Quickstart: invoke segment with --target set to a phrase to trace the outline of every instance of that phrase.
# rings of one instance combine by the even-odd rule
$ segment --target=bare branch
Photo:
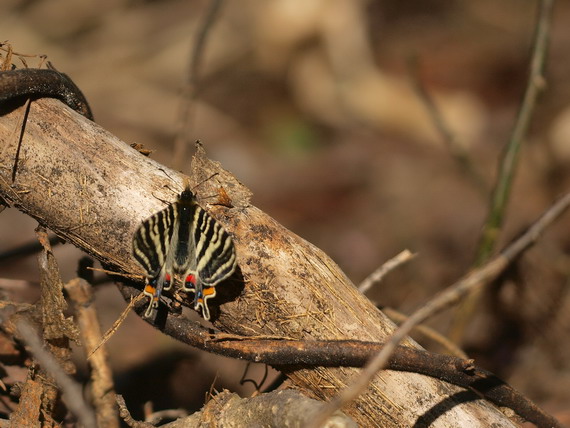
[[[420,99],[424,104],[435,127],[439,132],[448,151],[452,157],[473,182],[482,194],[487,194],[487,184],[476,168],[463,145],[457,138],[449,127],[437,105],[420,78],[418,69],[417,58],[414,57],[409,61],[412,79],[415,89]]]
[[[377,284],[381,282],[385,275],[399,266],[415,258],[417,254],[412,253],[408,250],[404,250],[386,262],[367,277],[366,277],[358,287],[359,291],[364,294],[372,287]]]
[[[190,63],[188,70],[188,77],[181,96],[181,104],[179,116],[179,127],[174,144],[173,165],[174,169],[181,170],[186,161],[187,147],[192,140],[191,132],[194,123],[195,109],[195,105],[198,94],[198,84],[199,74],[204,54],[204,50],[208,36],[213,25],[221,10],[223,4],[223,0],[210,0],[210,5],[206,14],[202,21],[193,46]]]
[[[445,353],[464,359],[468,358],[464,351],[436,330],[424,325],[419,325],[414,327],[413,331],[436,343],[445,350]],[[398,325],[400,325],[408,319],[408,316],[390,307],[381,307],[382,311],[393,321]]]
[[[163,332],[183,342],[204,350],[228,357],[267,364],[289,373],[292,366],[329,367],[345,366],[350,367],[362,367],[382,350],[384,343],[349,340],[315,340],[307,341],[259,338],[236,336],[215,332],[192,321],[169,314],[161,328]],[[529,400],[491,373],[476,367],[472,360],[433,353],[399,345],[389,359],[386,368],[390,370],[413,372],[440,379],[455,385],[476,391],[478,398],[483,397],[498,406],[511,408],[515,413],[540,426],[543,421],[556,421]],[[135,306],[135,311],[143,313],[147,306],[143,303]],[[139,290],[131,289],[131,294],[137,295]]]
[[[84,400],[81,386],[68,376],[51,354],[44,349],[35,329],[27,322],[21,319],[17,325],[20,335],[26,342],[29,346],[34,356],[46,371],[52,375],[63,393],[63,398],[70,411],[78,418],[82,425],[88,428],[98,428],[93,410]]]
[[[525,92],[511,137],[506,147],[500,164],[497,182],[492,194],[488,217],[484,225],[480,242],[478,247],[475,265],[480,266],[488,260],[495,249],[503,222],[512,184],[519,158],[520,149],[527,133],[536,104],[537,98],[545,86],[544,67],[550,33],[551,17],[554,0],[542,0],[537,21],[529,70],[529,75]],[[469,321],[474,314],[479,298],[479,294],[473,294],[455,311],[455,318],[450,329],[449,336],[455,343],[459,342]]]
[[[131,428],[156,428],[153,424],[145,422],[140,421],[136,421],[131,415],[126,405],[124,398],[120,394],[116,394],[116,399],[119,410],[119,414],[125,423]]]
[[[77,278],[64,285],[71,299],[75,304],[76,317],[86,355],[92,356],[89,360],[91,371],[93,402],[96,409],[98,427],[118,428],[119,424],[112,373],[108,363],[108,357],[105,348],[99,348],[95,353],[95,348],[101,341],[101,333],[96,311],[93,302],[93,293],[90,285],[83,279]]]

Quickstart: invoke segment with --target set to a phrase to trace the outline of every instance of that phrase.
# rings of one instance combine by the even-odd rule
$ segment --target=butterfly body
[[[201,310],[204,318],[209,320],[210,316],[207,300],[216,295],[215,285],[228,278],[234,272],[236,264],[235,250],[232,239],[219,223],[197,204],[195,197],[189,188],[186,188],[175,202],[143,221],[135,233],[133,240],[133,256],[145,270],[148,281],[143,293],[150,298],[150,303],[145,313],[145,317],[152,317],[156,311],[162,291],[170,289],[174,283],[183,289],[194,293],[194,310]]]

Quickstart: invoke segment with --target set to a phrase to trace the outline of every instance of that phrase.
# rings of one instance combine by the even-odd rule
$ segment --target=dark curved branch
[[[89,104],[81,91],[67,75],[59,72],[54,69],[32,69],[25,68],[0,72],[0,103],[10,101],[12,101],[17,98],[30,98],[35,99],[45,97],[55,98],[60,100],[65,103],[70,107],[91,120],[93,120],[93,116]]]

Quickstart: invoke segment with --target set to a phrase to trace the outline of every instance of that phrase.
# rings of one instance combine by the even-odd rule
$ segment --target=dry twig
[[[482,194],[486,194],[488,186],[484,179],[478,171],[463,144],[457,138],[448,125],[444,118],[435,101],[423,83],[419,75],[417,60],[414,56],[409,62],[411,71],[412,80],[415,89],[420,99],[424,104],[435,127],[439,132],[448,151],[452,157],[473,182]]]
[[[198,84],[199,74],[203,58],[207,38],[223,4],[223,0],[211,0],[209,8],[201,23],[198,33],[193,46],[189,68],[187,81],[182,91],[180,112],[179,117],[179,126],[174,145],[173,168],[180,171],[186,163],[186,158],[187,148],[189,144],[193,140],[191,135],[192,127],[194,123],[195,105],[198,93]]]
[[[446,337],[434,329],[424,325],[419,325],[414,327],[413,331],[438,344],[442,348],[444,349],[447,354],[460,358],[467,359],[468,357],[465,352]],[[408,319],[408,316],[390,307],[382,307],[381,310],[393,321],[398,325],[400,325]]]
[[[87,359],[90,360],[99,349],[101,347],[110,339],[124,321],[129,313],[136,304],[142,301],[146,301],[147,299],[143,293],[139,293],[135,296],[130,299],[129,303],[123,311],[119,317],[113,324],[105,333],[96,345],[91,350],[87,352]]]
[[[386,262],[367,277],[364,279],[358,287],[359,291],[364,294],[371,288],[375,285],[381,282],[385,275],[399,266],[415,258],[417,254],[412,253],[408,250],[404,250]]]
[[[65,373],[56,360],[51,354],[44,349],[35,329],[26,321],[20,320],[17,325],[20,335],[30,347],[33,355],[45,370],[52,375],[63,393],[63,398],[68,408],[78,419],[83,426],[87,428],[98,428],[93,410],[84,400],[81,386]]]
[[[96,311],[93,303],[93,295],[91,287],[85,280],[77,278],[64,285],[70,297],[75,304],[76,317],[86,355],[90,355],[89,361],[91,372],[93,401],[96,411],[97,423],[99,427],[118,428],[119,424],[112,374],[109,364],[105,348],[95,348],[101,340],[101,333]]]
[[[554,0],[541,0],[530,63],[530,70],[526,89],[511,137],[506,147],[499,167],[498,180],[491,196],[491,204],[488,217],[484,225],[476,256],[475,266],[480,266],[488,260],[495,249],[503,222],[519,157],[521,146],[529,128],[531,119],[535,109],[537,98],[545,86],[544,67],[550,33],[551,16]],[[479,298],[479,292],[473,292],[456,310],[454,319],[449,332],[449,337],[456,343],[460,342],[468,323],[475,311]]]
[[[141,421],[136,421],[131,415],[126,405],[124,398],[120,394],[116,394],[116,399],[119,410],[119,415],[127,425],[131,428],[156,428],[153,424]]]

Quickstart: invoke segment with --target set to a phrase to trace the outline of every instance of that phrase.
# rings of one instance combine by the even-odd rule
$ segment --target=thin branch
[[[133,296],[127,306],[123,311],[119,317],[113,324],[105,333],[100,340],[92,349],[87,352],[87,360],[91,360],[94,354],[113,336],[120,326],[124,321],[134,306],[138,303],[142,301],[148,300],[144,294],[139,292],[137,296]]]
[[[415,258],[417,254],[412,253],[406,249],[386,262],[367,277],[364,279],[358,287],[359,291],[364,294],[371,288],[375,285],[381,282],[385,275],[399,266]]]
[[[528,80],[522,103],[509,141],[504,153],[499,167],[498,180],[491,197],[491,204],[488,217],[485,223],[477,252],[475,266],[480,266],[488,260],[495,249],[503,222],[507,205],[512,188],[512,184],[518,163],[521,146],[528,130],[538,97],[545,86],[544,67],[550,33],[551,17],[554,0],[542,0],[536,26]],[[479,294],[471,294],[456,311],[454,320],[450,329],[449,336],[455,343],[459,342],[469,321],[474,314],[479,298]]]
[[[84,400],[81,386],[65,373],[56,360],[51,354],[44,349],[35,329],[26,320],[20,319],[17,323],[17,327],[20,333],[20,337],[24,339],[29,346],[32,353],[39,363],[48,373],[52,375],[62,392],[64,401],[69,409],[78,419],[83,426],[87,428],[97,428],[95,416],[93,410]]]
[[[443,141],[451,156],[461,168],[461,170],[466,172],[481,193],[487,194],[487,184],[476,168],[463,145],[449,127],[437,105],[420,78],[418,70],[418,62],[416,56],[409,59],[409,68],[414,88],[419,98],[424,104],[433,124],[440,134]]]
[[[209,7],[201,23],[192,51],[190,63],[188,71],[188,78],[183,90],[179,118],[179,127],[174,144],[173,169],[180,170],[186,163],[186,153],[188,144],[192,141],[191,132],[194,120],[195,110],[195,104],[198,93],[199,74],[201,67],[207,38],[214,23],[220,12],[223,0],[211,0]]]
[[[445,350],[445,352],[456,357],[466,359],[468,358],[467,354],[460,348],[440,333],[432,328],[424,325],[419,325],[414,327],[414,331],[428,339],[436,343]],[[389,307],[380,308],[385,315],[389,317],[392,321],[398,325],[400,325],[408,319],[407,315]]]
[[[251,364],[249,361],[244,370],[241,378],[239,382],[240,385],[245,385],[246,383],[250,383],[255,387],[254,395],[261,393],[261,389],[263,385],[266,381],[269,373],[268,365],[264,363],[264,374],[261,380],[259,382],[253,378],[246,378],[247,373],[248,375],[249,368]]]
[[[20,154],[23,139],[25,132],[26,124],[28,119],[30,108],[31,102],[31,98],[25,101],[25,106],[23,112],[23,116],[22,123],[20,127],[20,131],[18,137],[16,152],[14,158],[14,163],[12,169],[12,173],[11,178],[13,183],[15,181]]]
[[[112,373],[108,360],[108,356],[105,348],[100,348],[97,353],[94,349],[101,340],[101,332],[96,311],[94,305],[94,298],[91,285],[82,279],[77,278],[68,282],[65,287],[71,300],[75,303],[75,309],[77,321],[86,355],[93,356],[89,360],[91,371],[91,389],[93,396],[93,403],[96,409],[98,427],[119,428],[119,423]]]
[[[393,333],[390,339],[383,348],[367,365],[355,381],[330,401],[325,410],[313,422],[312,427],[319,427],[328,416],[341,407],[354,399],[366,389],[369,383],[379,370],[386,368],[390,358],[397,346],[408,334],[413,328],[446,308],[456,303],[467,294],[481,288],[496,278],[517,258],[538,239],[542,232],[570,206],[570,193],[568,193],[551,207],[519,238],[493,259],[481,268],[475,270],[445,290],[415,312]]]
[[[119,410],[119,415],[123,420],[128,427],[133,428],[155,428],[155,425],[147,422],[137,421],[132,417],[126,405],[126,403],[122,395],[117,394],[116,399]]]
[[[415,258],[418,253],[412,253],[408,250],[405,250],[386,262],[366,278],[362,282],[357,288],[364,294],[372,287],[382,281],[385,275],[402,264]],[[466,354],[452,342],[440,333],[428,327],[419,325],[414,330],[437,343],[445,349],[452,355],[462,358],[467,358]],[[400,324],[406,320],[407,316],[391,308],[385,307],[381,307],[382,312],[390,318],[394,323]]]
[[[358,288],[364,295],[368,290],[382,281],[385,275],[399,266],[415,258],[418,253],[412,253],[406,249],[386,262],[361,282]],[[452,342],[444,336],[436,331],[428,327],[419,325],[415,329],[417,332],[429,338],[433,341],[439,344],[451,354],[461,358],[467,358],[466,354]],[[382,312],[388,316],[393,321],[400,324],[406,320],[407,316],[391,308],[385,307],[381,307]]]

